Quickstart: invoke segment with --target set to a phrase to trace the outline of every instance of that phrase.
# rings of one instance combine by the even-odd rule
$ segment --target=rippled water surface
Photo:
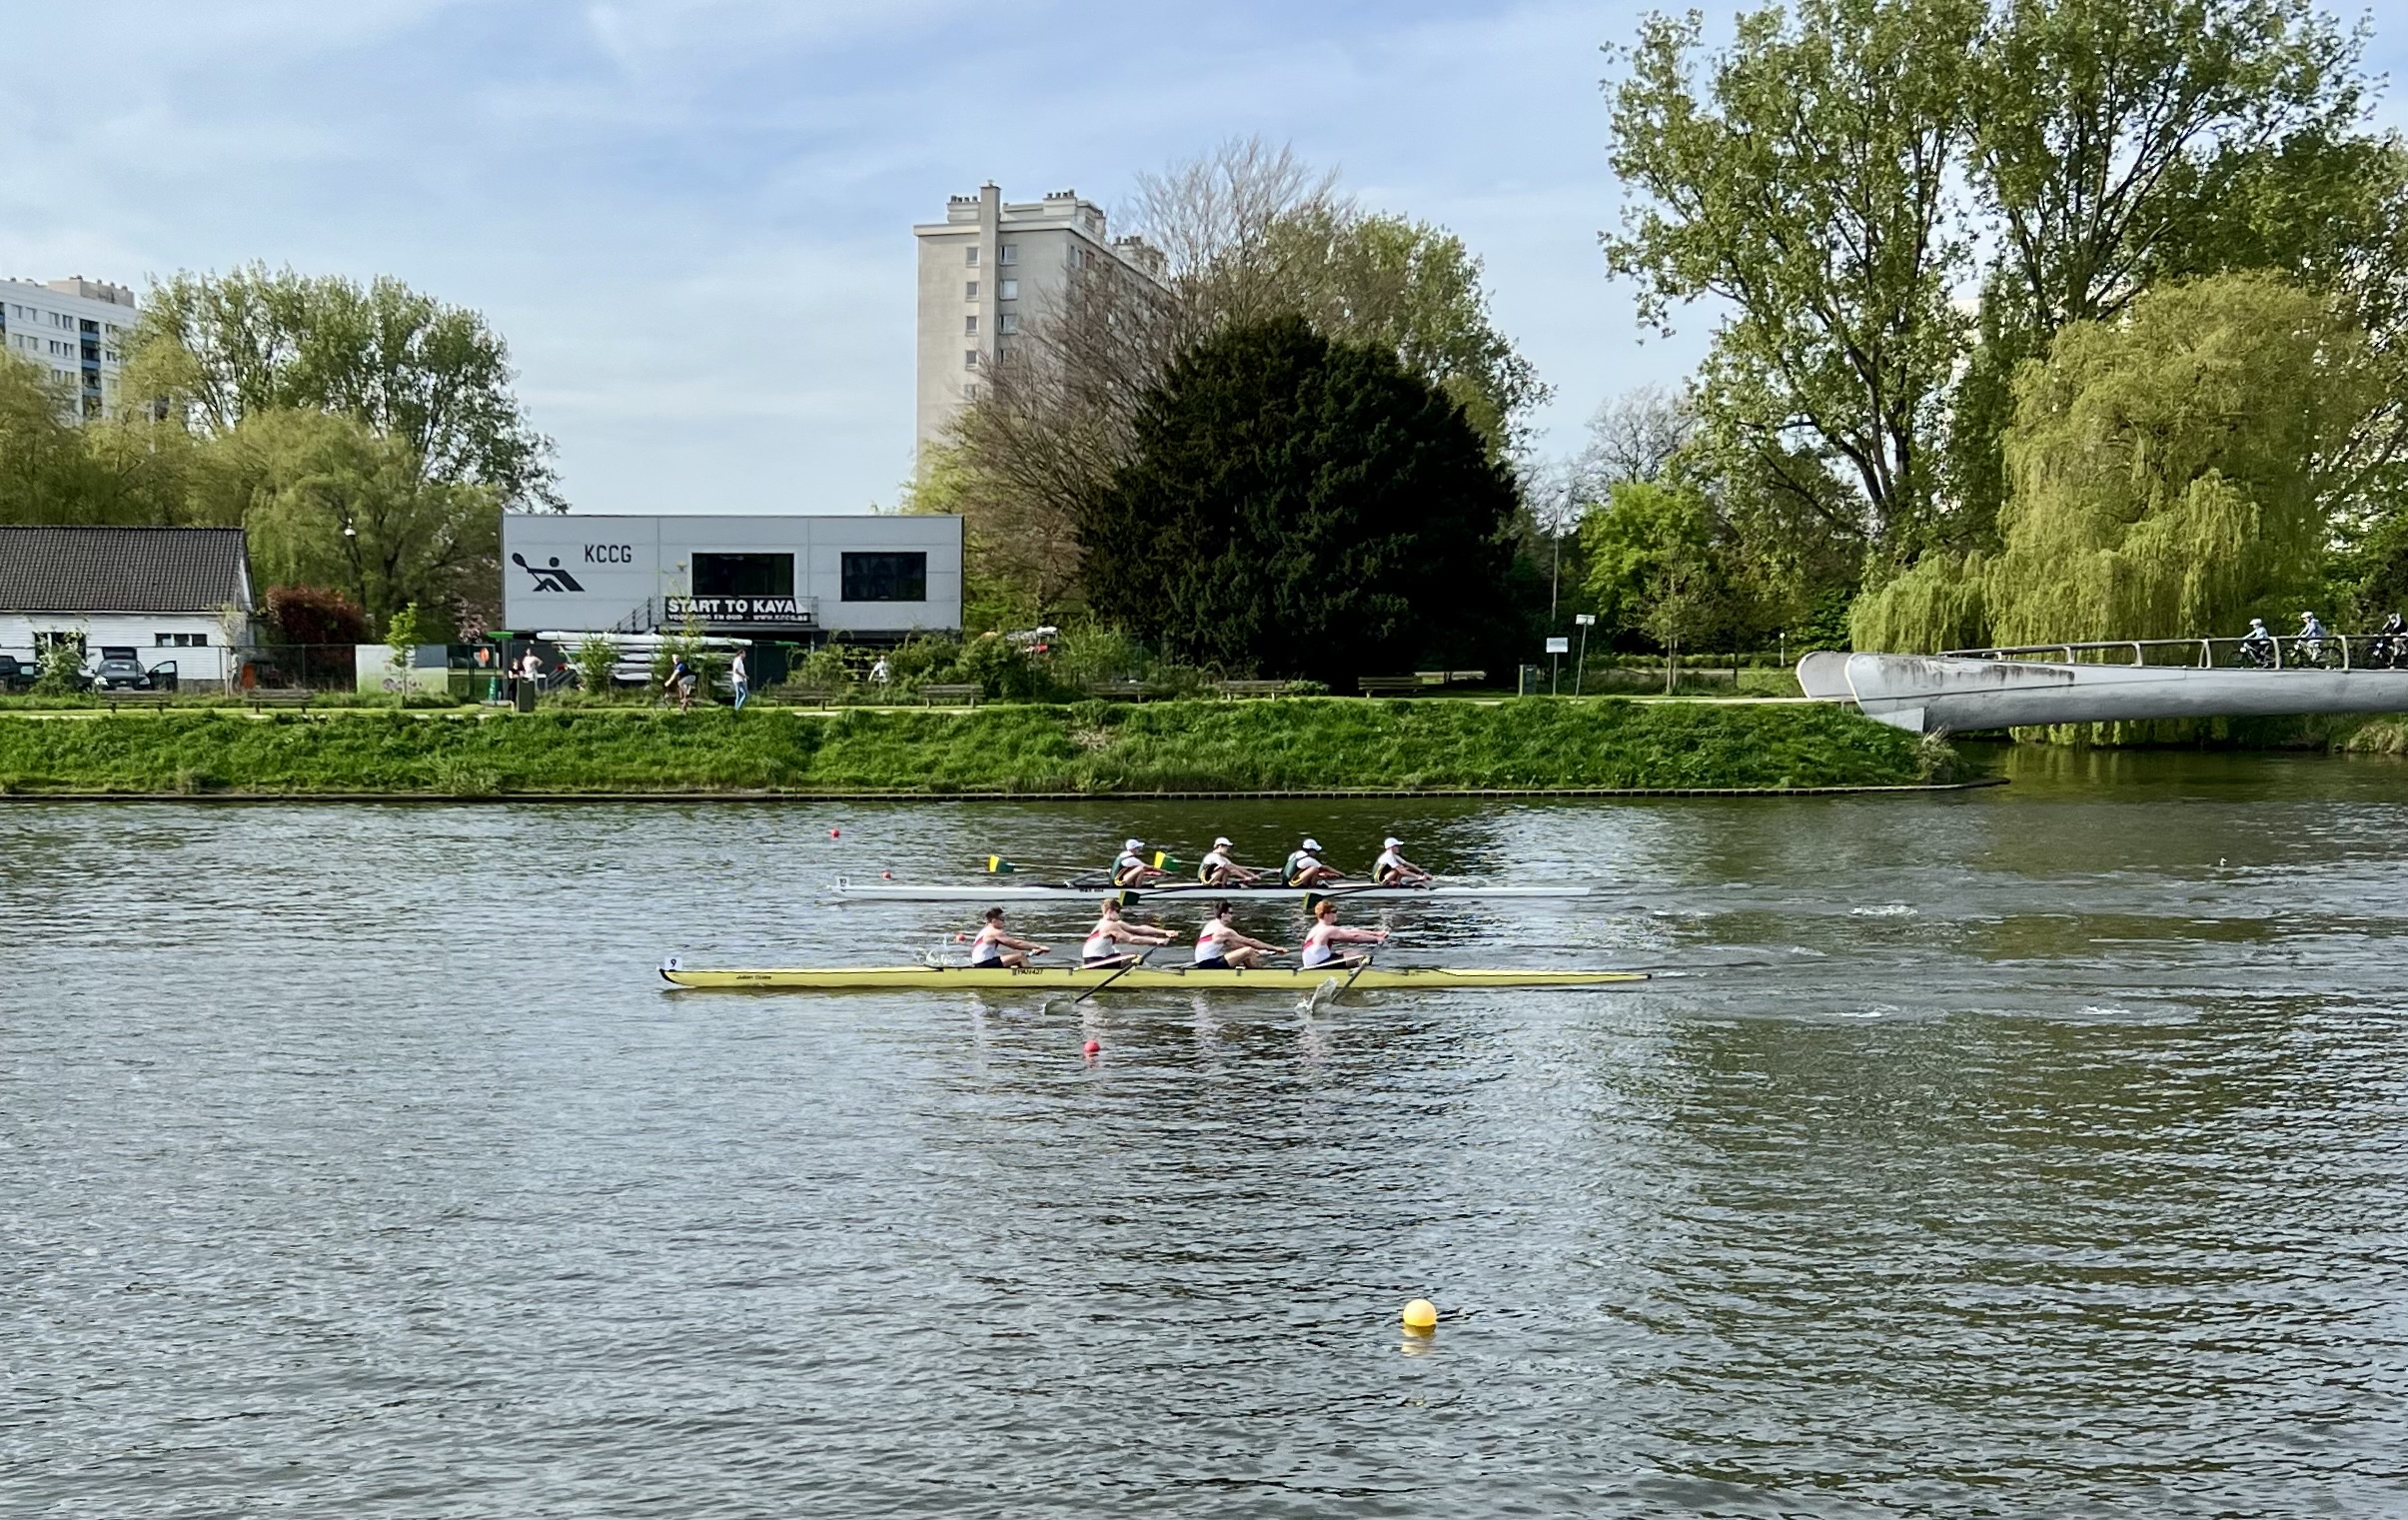
[[[12,1514],[1579,1513],[2395,1513],[2408,1507],[2408,1061],[2402,1015],[2408,768],[2386,760],[2019,753],[2012,787],[1946,797],[1490,806],[1471,803],[401,808],[6,805],[0,849],[0,1510]],[[897,960],[972,916],[964,904],[824,905],[816,888],[839,874],[964,878],[983,853],[1092,859],[1129,829],[1194,849],[1218,830],[1271,857],[1309,828],[1353,861],[1393,827],[1442,870],[1593,879],[1600,902],[1392,907],[1398,962],[1640,964],[1678,971],[1636,991],[1364,996],[1307,1014],[1281,995],[1115,994],[1078,1008],[1032,996],[672,994],[651,970],[663,952],[743,963]],[[1397,1331],[1397,1305],[1428,1293],[1446,1317],[1426,1344]],[[1082,924],[1058,908],[1019,923],[1060,943]]]

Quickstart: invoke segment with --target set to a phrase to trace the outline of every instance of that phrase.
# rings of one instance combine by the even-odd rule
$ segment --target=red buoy
[[[1085,1054],[1092,1056],[1100,1052],[1100,1041],[1090,1037],[1085,1043],[1083,1049]]]
[[[829,837],[836,838],[840,836],[840,829],[832,827],[828,831]]]

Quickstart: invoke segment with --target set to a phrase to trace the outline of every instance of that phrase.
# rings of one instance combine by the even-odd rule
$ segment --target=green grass
[[[725,712],[555,711],[529,716],[413,716],[395,711],[253,717],[207,712],[40,719],[0,715],[0,787],[11,791],[490,792],[730,790],[1083,791],[1488,787],[1742,787],[1898,783],[1924,778],[1935,754],[1912,737],[1834,708],[1618,701],[1471,703],[1303,699],[1239,703],[990,707],[969,711]]]

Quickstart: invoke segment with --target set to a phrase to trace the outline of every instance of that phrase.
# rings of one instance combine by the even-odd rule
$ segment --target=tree
[[[495,487],[435,481],[405,443],[347,416],[310,411],[261,411],[250,414],[204,451],[195,469],[194,508],[200,520],[247,527],[254,574],[269,584],[338,587],[380,627],[415,603],[433,630],[481,611],[495,594],[502,508]]]
[[[1667,655],[1667,691],[1674,689],[1680,648],[1709,639],[1729,625],[1732,598],[1715,515],[1707,498],[1693,487],[1633,481],[1614,486],[1608,501],[1585,516],[1580,529],[1588,566],[1589,588],[1600,618],[1607,628],[1641,633],[1659,645]]]
[[[1997,251],[1983,282],[1978,344],[1956,390],[1949,455],[1958,519],[1948,536],[1958,548],[1991,548],[2005,489],[2002,440],[2013,413],[2012,376],[2066,323],[2113,317],[2154,282],[2252,268],[2284,269],[2314,288],[2394,292],[2407,265],[2398,247],[2400,172],[2388,165],[2397,147],[2351,135],[2365,109],[2360,40],[2299,0],[2003,0],[1974,56],[1968,170]],[[2385,319],[2362,309],[2356,319],[2380,331]]]
[[[46,367],[0,352],[0,523],[23,524],[160,526],[182,521],[184,478],[191,450],[180,429],[160,426],[144,416],[75,422],[76,402],[72,385],[56,380]]]
[[[1930,535],[1939,485],[1947,382],[1963,348],[1965,323],[1950,294],[1970,255],[1954,217],[1954,176],[1961,173],[1967,55],[1983,21],[1979,0],[1805,0],[1791,14],[1776,6],[1741,16],[1734,45],[1717,57],[1702,88],[1692,69],[1703,38],[1698,16],[1643,20],[1627,78],[1612,86],[1612,167],[1636,191],[1621,234],[1604,237],[1610,269],[1639,282],[1641,320],[1663,325],[1673,305],[1711,296],[1726,305],[1699,397],[1710,426],[1758,457],[1779,481],[1784,463],[1807,448],[1848,469],[1861,492],[1856,509],[1833,524],[1891,557],[1910,560]],[[1800,502],[1822,511],[1806,481],[1797,483]]]
[[[2313,167],[2297,161],[2283,174],[2285,155],[2345,138],[2363,115],[2362,38],[2337,26],[2308,0],[2004,0],[1974,56],[1969,168],[1999,235],[2001,290],[2030,329],[2044,336],[2067,324],[2114,316],[2158,276],[2212,273],[2231,268],[2220,227],[2235,199]]]
[[[1614,486],[1626,483],[1653,483],[1663,480],[1698,437],[1698,416],[1691,398],[1656,385],[1642,385],[1603,403],[1588,423],[1588,442],[1577,460],[1576,471],[1590,502],[1603,503]]]
[[[1132,420],[1132,455],[1078,521],[1088,605],[1171,657],[1192,664],[1341,683],[1361,674],[1410,668],[1420,658],[1460,660],[1482,650],[1502,611],[1515,486],[1463,409],[1383,349],[1327,339],[1298,316],[1229,325],[1178,358]]]
[[[1997,555],[1933,556],[1858,605],[1853,620],[1858,648],[1903,650],[2102,639],[2191,637],[2236,628],[2246,616],[2287,617],[2320,585],[2337,518],[2359,511],[2364,489],[2388,456],[2369,452],[2367,420],[2391,407],[2386,370],[2361,333],[2317,297],[2273,274],[2228,275],[2147,291],[2116,320],[2067,324],[2042,362],[2027,363],[2015,378],[2015,419],[2006,441],[2009,492]]]
[[[365,286],[339,276],[310,277],[253,263],[222,276],[182,273],[151,290],[130,343],[126,394],[161,397],[202,437],[220,437],[261,412],[325,412],[347,416],[395,444],[427,484],[484,489],[509,508],[560,510],[549,440],[534,431],[513,393],[507,345],[476,312],[448,306],[384,276]]]
[[[1410,372],[1455,398],[1501,456],[1546,390],[1490,316],[1478,260],[1445,228],[1364,211],[1336,193],[1334,177],[1309,170],[1288,150],[1246,138],[1139,180],[1133,222],[1143,247],[1160,258],[1159,278],[1096,259],[1074,272],[1065,297],[1051,309],[1032,313],[953,427],[950,453],[922,461],[922,472],[958,471],[943,490],[964,516],[970,538],[990,545],[980,597],[1053,615],[1076,598],[1077,568],[1073,527],[1131,454],[1133,417],[1175,357],[1229,326],[1299,315],[1328,336],[1386,349]]]

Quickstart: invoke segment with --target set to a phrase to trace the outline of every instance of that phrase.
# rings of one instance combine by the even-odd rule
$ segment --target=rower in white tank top
[[[1117,945],[1132,944],[1150,948],[1170,942],[1173,936],[1170,931],[1149,925],[1130,924],[1122,920],[1118,901],[1106,900],[1097,923],[1090,931],[1082,946],[1082,968],[1116,967],[1131,963],[1139,957],[1118,949]]]
[[[1250,937],[1236,930],[1230,920],[1233,914],[1233,903],[1222,901],[1214,904],[1212,913],[1198,934],[1193,965],[1202,969],[1250,969],[1260,966],[1266,955],[1285,952],[1279,947]]]
[[[1300,954],[1300,962],[1305,969],[1328,967],[1350,967],[1361,962],[1362,957],[1341,955],[1335,946],[1340,943],[1383,943],[1388,936],[1387,930],[1364,930],[1341,926],[1337,921],[1337,904],[1325,899],[1314,905],[1315,921],[1306,938]]]
[[[1014,937],[1003,930],[1003,909],[991,906],[984,912],[982,925],[972,944],[969,963],[974,968],[1026,969],[1031,956],[1050,952],[1048,946]]]

